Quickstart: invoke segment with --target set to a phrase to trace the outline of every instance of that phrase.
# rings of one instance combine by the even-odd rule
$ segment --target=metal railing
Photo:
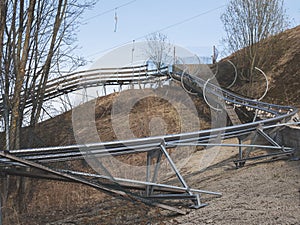
[[[44,93],[44,101],[46,101],[58,97],[67,93],[73,92],[80,89],[98,86],[103,85],[115,85],[135,83],[146,81],[149,82],[156,79],[161,79],[167,76],[168,67],[164,67],[160,69],[160,73],[157,72],[157,69],[149,69],[147,65],[135,65],[137,66],[132,66],[117,68],[105,68],[88,70],[76,72],[65,75],[49,80],[46,85]],[[25,102],[25,108],[32,106],[32,99],[37,99],[38,88],[28,96]],[[3,111],[3,99],[0,95],[0,111]],[[24,96],[24,93],[21,93],[21,96]]]

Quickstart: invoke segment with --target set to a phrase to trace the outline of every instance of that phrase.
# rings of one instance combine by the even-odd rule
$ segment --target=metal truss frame
[[[100,190],[107,194],[124,198],[134,199],[147,204],[156,206],[183,214],[185,213],[184,211],[167,204],[161,203],[166,200],[170,201],[175,200],[187,200],[191,201],[190,208],[200,208],[208,205],[201,202],[201,194],[207,194],[221,196],[222,194],[218,192],[213,192],[204,190],[194,189],[188,185],[175,164],[167,150],[166,143],[160,138],[156,144],[145,145],[145,150],[147,154],[146,173],[145,181],[134,180],[115,177],[113,176],[107,171],[106,175],[87,173],[83,172],[51,168],[42,164],[39,162],[26,159],[16,156],[7,151],[0,151],[0,157],[7,159],[7,165],[12,164],[16,165],[24,170],[18,170],[7,167],[0,167],[2,173],[46,179],[80,183]],[[181,186],[177,186],[157,183],[157,178],[160,168],[162,157],[164,157],[173,171]],[[127,151],[130,147],[121,149],[123,150],[118,154],[130,154],[140,152],[138,151]],[[152,159],[157,160],[152,174],[150,168]],[[37,172],[33,173],[23,168],[32,168],[39,170]],[[105,158],[105,153],[101,155]]]

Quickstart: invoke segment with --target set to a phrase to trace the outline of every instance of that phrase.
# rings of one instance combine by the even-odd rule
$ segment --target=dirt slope
[[[277,41],[276,49],[274,50],[272,55],[265,56],[264,65],[261,69],[266,73],[269,81],[269,89],[267,94],[263,101],[270,102],[276,104],[300,105],[300,72],[299,68],[300,56],[300,25],[296,27],[288,30],[274,37]],[[231,89],[235,92],[243,95],[247,95],[249,88],[253,89],[253,97],[258,98],[262,95],[266,87],[266,83],[262,75],[260,73],[251,88],[248,83],[239,79]],[[219,66],[218,81],[226,87],[234,80],[234,68],[226,61],[230,59],[235,63],[234,59],[235,54],[220,61]],[[262,49],[269,47],[269,43],[266,39],[261,45]]]

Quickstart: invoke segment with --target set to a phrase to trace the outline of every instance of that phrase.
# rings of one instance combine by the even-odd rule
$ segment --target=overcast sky
[[[185,48],[200,56],[205,56],[209,57],[212,53],[212,46],[215,45],[218,49],[222,50],[221,40],[224,35],[223,26],[220,20],[220,16],[229,0],[187,0],[183,1],[173,0],[100,0],[94,9],[86,12],[83,17],[83,25],[80,26],[80,31],[78,34],[78,43],[81,47],[79,54],[91,61],[95,61],[105,53],[115,48],[134,41],[144,41],[147,34],[157,31],[159,31],[167,35],[172,44],[176,44]],[[300,0],[285,0],[285,6],[289,17],[292,18],[292,27],[300,24]]]

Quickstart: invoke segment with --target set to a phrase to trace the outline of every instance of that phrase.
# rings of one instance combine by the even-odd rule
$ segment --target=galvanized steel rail
[[[80,89],[104,85],[124,85],[133,83],[137,84],[143,82],[150,82],[159,79],[165,79],[167,76],[168,67],[165,67],[160,70],[161,73],[157,73],[157,69],[148,69],[148,65],[140,65],[117,68],[106,68],[87,70],[72,73],[55,78],[48,81],[45,88],[44,97],[44,101],[50,100],[60,96]],[[27,96],[25,107],[30,107],[32,104],[32,99],[37,99],[38,89],[31,93],[31,96]],[[3,99],[0,95],[0,112],[4,111],[3,110]]]
[[[205,206],[200,201],[199,193],[220,195],[220,193],[193,189],[189,188],[166,150],[178,146],[189,145],[206,146],[215,145],[208,143],[210,139],[218,137],[222,139],[234,138],[239,138],[240,144],[236,145],[239,149],[239,154],[240,158],[237,161],[238,165],[243,165],[248,158],[243,158],[241,150],[242,145],[241,140],[246,136],[255,133],[259,134],[268,141],[271,145],[244,145],[244,147],[253,147],[270,148],[281,151],[278,154],[288,155],[294,153],[292,148],[280,146],[269,136],[268,131],[272,131],[271,127],[278,123],[286,123],[298,112],[297,108],[290,106],[283,106],[266,103],[242,97],[213,84],[209,83],[205,80],[174,68],[172,73],[168,73],[168,67],[163,68],[163,72],[157,73],[157,70],[148,70],[147,64],[135,67],[111,68],[84,71],[70,74],[62,77],[56,78],[48,82],[45,95],[45,100],[52,99],[60,95],[84,88],[107,84],[116,84],[137,83],[143,81],[147,82],[157,79],[164,79],[171,78],[179,81],[183,81],[185,85],[201,96],[204,85],[206,91],[222,101],[216,102],[220,110],[224,110],[227,104],[235,107],[254,112],[260,120],[238,125],[178,134],[127,140],[58,147],[52,147],[42,148],[5,151],[0,151],[0,170],[6,170],[8,166],[21,166],[38,168],[64,179],[83,183],[113,195],[117,194],[133,196],[137,196],[129,192],[119,192],[126,187],[130,189],[142,188],[146,188],[146,195],[137,197],[136,199],[147,202],[150,198],[158,206],[174,210],[178,210],[169,206],[163,205],[155,201],[169,199],[192,199],[195,208]],[[145,152],[149,154],[154,151],[165,156],[176,174],[183,187],[177,187],[170,185],[165,185],[147,181],[144,182],[94,174],[87,174],[76,171],[72,171],[56,170],[43,166],[43,163],[49,163],[82,159],[85,155],[84,149],[86,149],[86,154],[98,157],[104,157],[109,155],[116,156]],[[89,177],[100,178],[107,181],[113,182],[113,184],[108,185],[100,181],[96,184],[90,182]],[[161,192],[166,190],[167,194],[154,194],[153,187]],[[31,100],[27,100],[26,105],[31,106]],[[2,99],[0,99],[0,107],[2,103]],[[224,145],[219,143],[218,146]]]

